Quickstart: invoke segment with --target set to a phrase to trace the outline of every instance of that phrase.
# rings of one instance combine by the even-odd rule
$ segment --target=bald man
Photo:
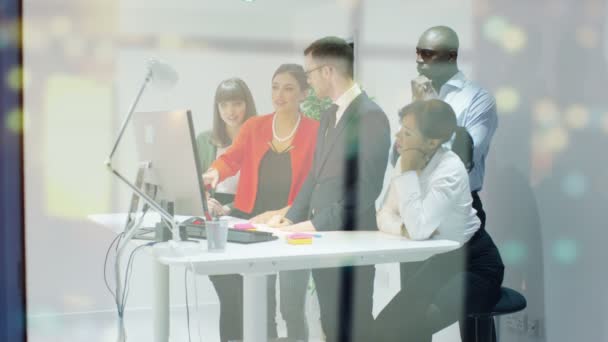
[[[419,39],[416,49],[416,60],[419,76],[411,81],[412,91],[412,100],[425,100],[433,98],[438,98],[450,104],[456,114],[458,125],[466,128],[473,141],[473,165],[469,172],[469,178],[473,201],[473,205],[481,222],[480,230],[485,229],[486,216],[479,196],[483,183],[485,167],[485,160],[489,150],[491,139],[497,127],[497,117],[495,100],[489,92],[470,80],[459,70],[457,62],[459,45],[459,40],[455,31],[445,26],[436,26],[426,30]],[[461,333],[463,342],[472,340],[473,327],[470,319],[465,322],[461,322]],[[420,264],[401,264],[402,284],[407,284],[407,277],[416,271]],[[475,296],[471,292],[471,298],[466,298],[466,306],[475,307],[471,301],[475,301]],[[395,164],[398,154],[393,149],[391,159]],[[401,324],[397,317],[391,324]]]
[[[495,99],[489,92],[467,78],[458,68],[457,62],[459,42],[456,32],[447,26],[436,26],[426,30],[419,39],[416,49],[416,56],[417,70],[420,75],[412,81],[412,100],[420,100],[434,98],[440,99],[451,105],[457,116],[458,125],[466,128],[473,141],[473,166],[469,173],[469,180],[474,202],[473,206],[477,211],[484,230],[486,218],[480,198],[478,193],[482,190],[485,168],[485,160],[489,151],[490,143],[498,124]]]
[[[442,26],[438,26],[426,30],[419,39],[416,49],[417,72],[421,75],[412,81],[412,100],[422,100],[430,98],[436,98],[441,91],[442,86],[458,73],[457,58],[459,45],[459,41],[456,33],[448,27]]]

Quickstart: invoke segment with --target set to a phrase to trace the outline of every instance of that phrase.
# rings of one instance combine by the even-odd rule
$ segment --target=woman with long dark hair
[[[196,141],[202,170],[207,170],[213,161],[226,152],[239,132],[245,121],[252,117],[257,115],[255,104],[249,88],[244,81],[238,78],[230,78],[221,82],[216,89],[213,107],[213,128],[198,135]],[[218,216],[225,215],[230,212],[239,179],[239,174],[227,178],[216,187],[214,196],[208,199],[208,206],[211,212]]]

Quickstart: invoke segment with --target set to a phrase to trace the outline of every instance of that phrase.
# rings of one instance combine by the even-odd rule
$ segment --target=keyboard
[[[247,244],[269,241],[278,239],[278,237],[269,232],[228,229],[228,235],[227,240],[234,243]],[[180,234],[183,239],[187,238],[194,239],[206,239],[205,219],[198,217],[191,217],[180,224]],[[134,239],[150,240],[154,240],[155,230],[154,228],[141,228],[139,232],[135,235]]]
[[[228,229],[228,235],[227,240],[230,242],[245,244],[255,243],[275,240],[279,238],[275,236],[272,233],[259,231],[252,231],[242,230]],[[188,238],[201,239],[206,239],[206,231],[205,227],[195,226],[184,226],[186,230],[186,234]]]

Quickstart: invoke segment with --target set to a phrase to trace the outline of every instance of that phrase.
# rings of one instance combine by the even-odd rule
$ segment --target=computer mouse
[[[189,225],[204,226],[205,222],[205,219],[202,218],[197,216],[192,216],[194,217],[191,217],[182,222],[182,224]]]

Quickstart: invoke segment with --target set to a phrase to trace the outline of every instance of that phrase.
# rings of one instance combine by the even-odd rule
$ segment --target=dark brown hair
[[[281,64],[273,74],[272,79],[274,79],[278,74],[287,73],[294,77],[297,82],[299,86],[301,91],[306,91],[309,87],[307,80],[307,76],[302,66],[298,64]]]
[[[452,145],[452,151],[458,155],[468,170],[472,169],[473,165],[473,142],[472,138],[465,128],[457,126],[457,121],[456,116],[451,106],[445,102],[435,99],[411,102],[399,111],[400,120],[409,115],[415,115],[418,128],[421,133],[425,138],[434,139],[439,139],[443,144],[455,136]]]
[[[225,123],[222,119],[219,110],[219,103],[229,101],[244,101],[246,106],[244,121],[257,114],[255,104],[251,93],[248,87],[244,81],[238,78],[231,78],[221,82],[216,89],[214,101],[214,107],[213,128],[211,138],[211,142],[218,147],[225,147],[231,144],[232,142],[227,132]]]
[[[310,54],[314,58],[332,58],[344,62],[344,70],[339,70],[352,79],[354,76],[354,51],[350,44],[343,39],[336,37],[332,37],[330,36],[317,40],[308,46],[304,51],[305,56]]]

